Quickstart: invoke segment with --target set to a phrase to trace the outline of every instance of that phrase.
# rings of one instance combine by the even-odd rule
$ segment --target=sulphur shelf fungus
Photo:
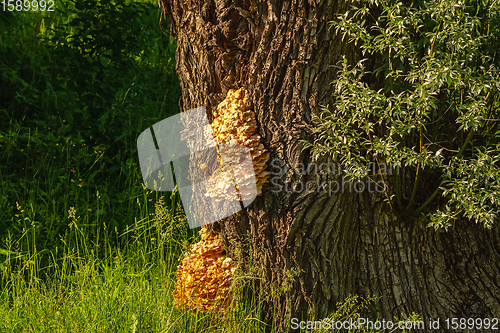
[[[262,193],[262,187],[269,177],[269,172],[265,171],[269,157],[269,153],[260,141],[260,135],[256,134],[257,124],[254,111],[247,109],[248,95],[245,89],[241,88],[237,90],[229,90],[225,99],[218,105],[217,110],[214,114],[215,118],[209,129],[205,127],[205,135],[209,145],[215,145],[217,149],[220,168],[215,171],[208,179],[206,189],[206,195],[219,200],[246,200]],[[233,191],[235,186],[238,191]]]
[[[185,254],[181,264],[177,270],[176,290],[172,293],[177,307],[190,309],[194,311],[225,311],[230,307],[232,299],[231,287],[234,273],[236,269],[231,258],[225,256],[218,235],[210,233],[204,227],[200,231],[201,241],[192,245],[190,251]]]

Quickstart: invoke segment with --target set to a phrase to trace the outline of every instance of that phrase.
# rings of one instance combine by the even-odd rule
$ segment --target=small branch
[[[413,213],[415,215],[419,213],[428,206],[440,191],[440,187],[446,182],[446,180],[442,180],[435,191],[432,194],[421,206],[416,209]],[[468,135],[465,141],[456,157],[459,158],[463,155],[464,152],[466,147],[473,136],[474,135],[472,130],[471,130]]]
[[[420,172],[419,173],[420,165],[419,163],[417,166],[416,175],[413,188],[412,190],[412,194],[409,202],[406,208],[405,207],[405,212],[408,212],[412,206],[414,202],[416,195],[418,184]]]
[[[400,210],[403,210],[403,207],[401,199],[400,182],[400,177],[399,168],[398,168],[396,173],[395,182],[395,186],[396,198],[397,204]]]
[[[414,202],[416,195],[418,185],[420,170],[420,162],[417,166],[415,179],[410,200],[406,208],[405,207],[405,212],[408,212],[411,208]],[[422,139],[423,135],[422,128],[420,128],[419,143],[420,147],[419,149],[419,153],[423,152],[422,151]]]

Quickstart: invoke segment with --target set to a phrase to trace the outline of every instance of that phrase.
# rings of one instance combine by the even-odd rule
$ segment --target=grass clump
[[[160,196],[155,202],[155,212],[137,223],[121,235],[107,228],[100,234],[104,241],[101,245],[79,230],[80,217],[74,209],[70,209],[68,221],[78,231],[64,241],[79,246],[57,248],[53,251],[39,250],[34,242],[34,227],[28,227],[23,238],[15,241],[9,236],[4,241],[4,249],[0,254],[0,332],[97,332],[263,332],[264,325],[259,322],[259,304],[237,305],[226,313],[185,311],[174,306],[175,272],[181,255],[198,237],[189,230],[186,219],[179,209],[177,214]],[[107,241],[113,237],[124,238],[128,240],[124,247],[114,247]],[[16,248],[27,248],[25,252]]]

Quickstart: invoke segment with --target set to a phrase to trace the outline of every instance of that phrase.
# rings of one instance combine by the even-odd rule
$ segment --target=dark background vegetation
[[[79,228],[92,239],[100,229],[114,230],[117,235],[136,222],[139,209],[138,198],[144,194],[136,150],[136,140],[139,134],[149,126],[177,112],[180,89],[175,73],[175,47],[173,38],[162,32],[159,23],[160,11],[157,5],[150,2],[74,0],[56,2],[55,12],[0,12],[0,240],[21,238],[30,230],[39,249],[55,249],[67,237],[76,230],[69,225],[68,210],[74,206],[80,222]],[[115,242],[127,241],[116,236]],[[27,246],[25,242],[19,242],[19,246]]]

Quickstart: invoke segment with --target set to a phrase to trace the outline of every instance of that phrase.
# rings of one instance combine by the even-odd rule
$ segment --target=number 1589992
[[[54,0],[24,0],[2,0],[0,3],[3,11],[18,11],[16,12],[25,11],[54,11]]]

